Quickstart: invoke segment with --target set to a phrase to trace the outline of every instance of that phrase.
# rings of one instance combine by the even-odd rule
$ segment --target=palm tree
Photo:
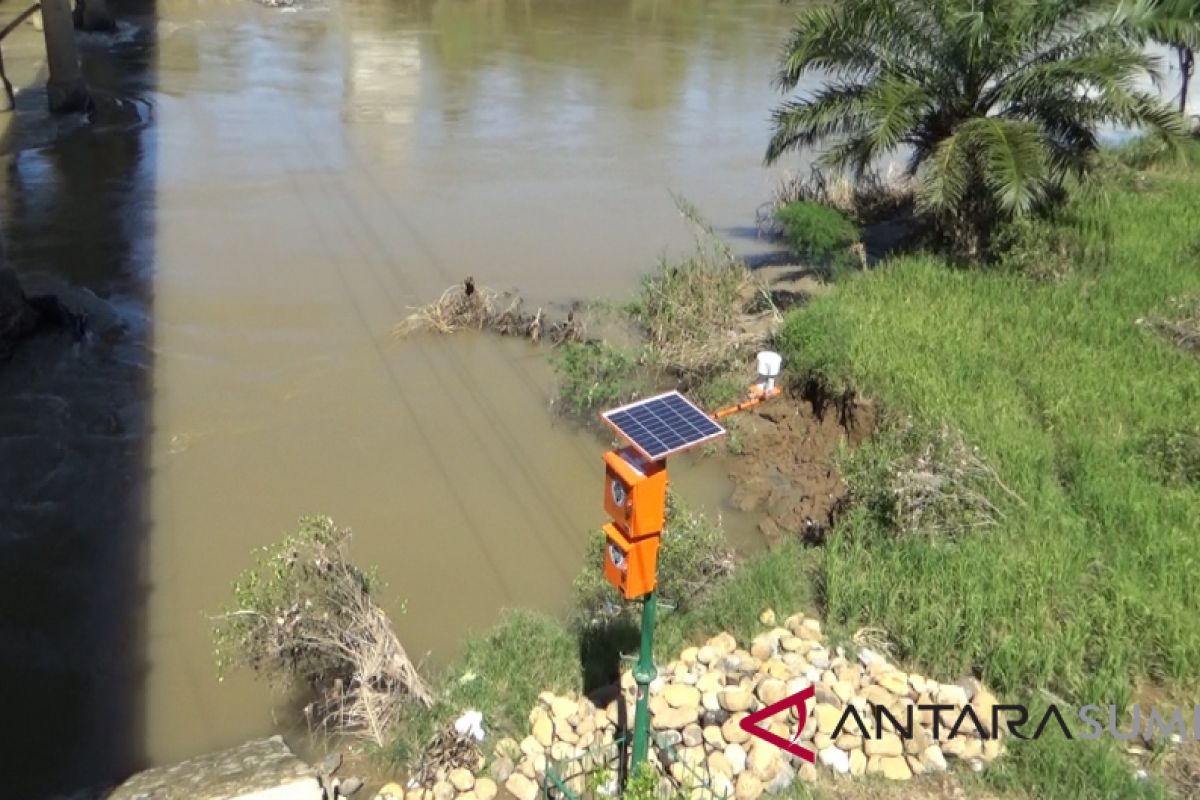
[[[842,0],[800,10],[776,76],[779,88],[790,92],[808,75],[824,79],[824,85],[778,106],[773,113],[774,130],[765,159],[770,164],[790,150],[823,146],[822,165],[860,175],[890,154],[907,159],[907,172],[917,178],[917,208],[968,257],[986,256],[995,223],[1028,212],[1062,187],[1067,177],[1085,174],[1098,147],[1098,127],[1107,124],[1143,128],[1175,140],[1184,132],[1181,117],[1154,93],[1138,88],[1139,79],[1157,79],[1157,62],[1140,47],[1154,9],[1148,1],[1118,7],[1102,0]]]
[[[1148,35],[1154,40],[1171,48],[1175,53],[1180,73],[1179,113],[1184,115],[1191,80],[1195,65],[1195,50],[1200,47],[1200,0],[1161,0],[1155,7],[1147,28]]]

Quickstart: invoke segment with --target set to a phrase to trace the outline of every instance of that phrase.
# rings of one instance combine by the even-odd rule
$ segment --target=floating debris
[[[552,344],[557,345],[570,341],[582,341],[585,335],[585,327],[572,310],[563,321],[548,323],[543,309],[539,307],[533,314],[524,313],[522,299],[513,292],[500,293],[477,285],[472,277],[467,277],[462,283],[451,286],[436,301],[418,309],[393,329],[393,338],[401,339],[419,331],[446,334],[462,330],[488,330],[503,335],[524,337],[538,344],[544,337]]]

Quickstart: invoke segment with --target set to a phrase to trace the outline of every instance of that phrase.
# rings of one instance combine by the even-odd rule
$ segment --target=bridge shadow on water
[[[155,135],[148,100],[155,88],[155,0],[128,0],[111,4],[121,23],[116,34],[80,36],[85,76],[100,102],[91,122],[48,118],[41,84],[18,95],[18,109],[0,152],[0,265],[15,269],[29,293],[54,293],[68,308],[88,314],[87,334],[79,341],[66,334],[44,335],[24,343],[0,369],[0,685],[5,691],[5,722],[0,728],[0,779],[9,797],[87,796],[143,766],[145,642],[143,557],[148,529],[152,367],[152,284],[155,244]]]

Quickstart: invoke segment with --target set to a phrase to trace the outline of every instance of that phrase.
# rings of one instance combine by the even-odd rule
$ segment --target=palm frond
[[[925,212],[939,212],[953,208],[961,203],[967,191],[970,165],[966,140],[958,134],[953,134],[940,142],[925,163],[921,173],[920,188],[917,197],[918,209]]]
[[[1161,0],[1154,4],[1150,12],[1140,20],[1140,31],[1151,39],[1171,46],[1200,49],[1200,4],[1193,0]]]
[[[866,114],[862,100],[868,89],[863,84],[832,84],[805,98],[786,102],[772,112],[774,133],[768,147],[765,162],[770,164],[786,151],[798,147],[819,144],[827,138],[860,130],[866,124]]]
[[[977,151],[978,164],[984,181],[1000,209],[1011,215],[1026,213],[1042,196],[1050,177],[1047,161],[1047,153],[1037,126],[1022,121],[993,117],[988,117],[970,121],[961,127],[958,135],[967,139],[968,147]]]

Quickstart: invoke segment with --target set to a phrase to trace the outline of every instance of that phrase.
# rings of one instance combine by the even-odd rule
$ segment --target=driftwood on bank
[[[365,737],[380,745],[385,744],[406,703],[414,701],[427,707],[432,704],[432,692],[405,651],[386,613],[371,596],[372,578],[348,560],[346,551],[350,530],[336,526],[329,517],[303,517],[298,532],[277,545],[262,550],[259,560],[235,582],[235,605],[217,619],[215,632],[219,667],[244,666],[286,685],[306,685],[316,698],[304,711],[312,727]]]
[[[479,768],[482,752],[476,740],[468,735],[460,733],[451,725],[438,732],[425,746],[410,779],[423,786],[432,786],[438,779],[439,774],[443,776],[456,769],[464,769],[474,772]]]
[[[538,344],[543,338],[556,345],[571,341],[581,341],[586,333],[582,323],[572,311],[562,320],[550,322],[541,306],[533,314],[525,313],[520,296],[512,292],[500,293],[477,285],[472,277],[467,277],[463,282],[449,287],[438,300],[420,308],[393,329],[393,338],[403,338],[416,332],[452,333],[461,330],[488,330],[503,335],[524,337]]]

